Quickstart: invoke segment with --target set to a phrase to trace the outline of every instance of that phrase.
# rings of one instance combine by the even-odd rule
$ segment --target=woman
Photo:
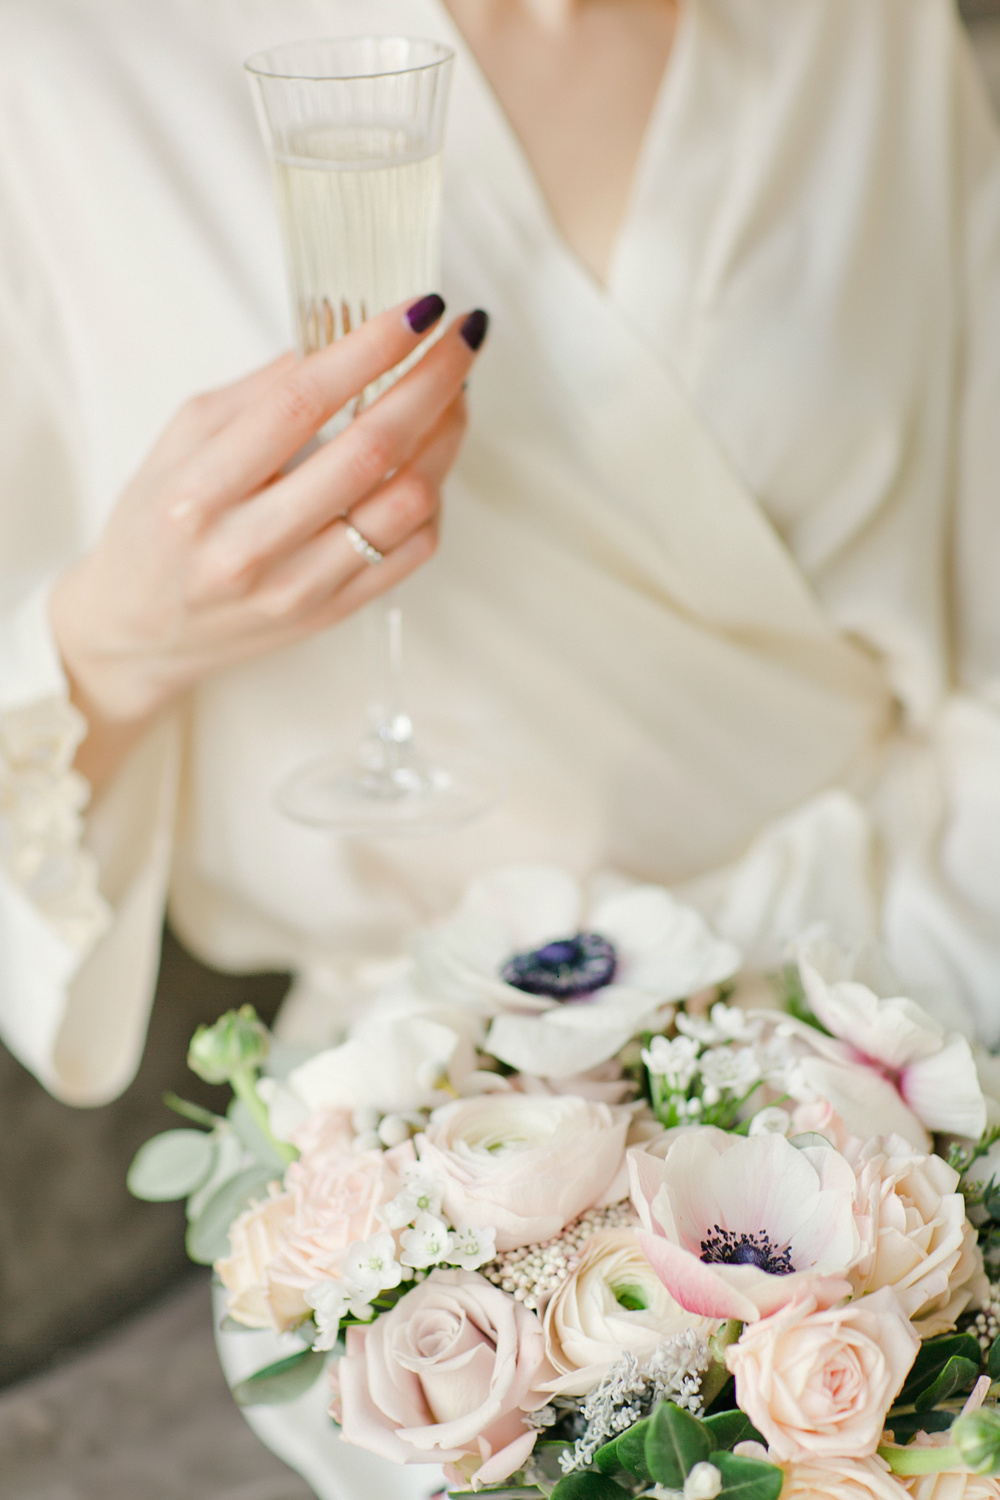
[[[448,909],[467,876],[504,860],[550,859],[583,873],[605,864],[682,888],[763,966],[818,917],[849,943],[880,933],[909,980],[935,986],[992,1041],[1000,1034],[1000,435],[1000,156],[994,127],[947,0],[556,0],[213,0],[196,8],[132,0],[9,0],[0,17],[0,253],[2,513],[0,1019],[8,1043],[54,1092],[78,1104],[109,1099],[131,1078],[142,1048],[167,885],[173,922],[192,949],[221,967],[291,966],[300,976],[285,1026],[320,1039],[336,1030],[369,960],[393,953],[415,923]],[[446,162],[445,296],[459,315],[428,358],[344,436],[262,491],[342,399],[413,348],[437,304],[396,311],[299,367],[288,359],[281,262],[268,183],[239,63],[256,48],[303,36],[362,32],[436,35],[459,53]],[[283,820],[272,795],[287,772],[360,723],[367,677],[357,606],[406,574],[409,689],[420,725],[484,745],[512,774],[508,802],[470,829],[408,844],[334,839]],[[331,1482],[317,1414],[268,1434],[320,1487]],[[387,560],[370,568],[349,537],[341,513]],[[440,486],[451,469],[447,525],[433,566]],[[471,371],[472,420],[462,450],[463,383]]]
[[[464,879],[485,863],[540,857],[682,884],[764,964],[803,923],[822,915],[849,941],[881,931],[908,976],[943,986],[996,1037],[1000,939],[997,857],[997,552],[998,172],[995,133],[951,9],[943,0],[754,0],[626,0],[420,0],[173,7],[51,2],[5,9],[2,182],[7,594],[1,671],[7,798],[0,1009],[10,1046],[63,1098],[97,1103],[125,1085],[140,1055],[167,882],[174,922],[193,949],[220,966],[290,965],[300,973],[300,1017],[349,989],[359,962],[392,951],[415,921],[447,909]],[[354,611],[433,551],[439,492],[465,423],[460,387],[476,356],[463,321],[365,420],[272,488],[251,498],[343,398],[420,337],[395,314],[296,369],[287,356],[188,404],[142,460],[178,403],[273,357],[285,341],[282,276],[269,192],[238,62],[255,47],[298,35],[364,30],[439,35],[459,50],[446,169],[445,290],[453,307],[490,306],[495,330],[474,381],[475,419],[453,477],[443,553],[408,585],[410,690],[423,724],[488,746],[513,774],[509,801],[483,824],[422,843],[343,841],[288,824],[273,808],[273,791],[287,771],[359,722],[367,672]],[[345,511],[388,560],[368,568],[338,517]],[[71,757],[97,793],[80,838]]]

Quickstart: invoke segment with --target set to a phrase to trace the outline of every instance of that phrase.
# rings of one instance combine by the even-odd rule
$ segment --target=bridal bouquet
[[[988,1095],[988,1059],[930,1017],[872,954],[850,958],[807,933],[784,971],[767,979],[744,971],[739,952],[663,889],[619,884],[584,892],[561,871],[533,867],[499,871],[475,884],[452,920],[420,937],[410,959],[382,986],[340,1043],[289,1066],[249,1009],[196,1032],[188,1061],[203,1079],[231,1083],[235,1097],[225,1119],[174,1099],[196,1128],[168,1132],[142,1147],[129,1178],[145,1198],[188,1197],[190,1255],[213,1265],[227,1297],[227,1325],[294,1334],[299,1347],[236,1388],[241,1403],[290,1400],[322,1377],[342,1439],[398,1463],[441,1463],[455,1489],[563,1500],[828,1498],[832,1500],[971,1500],[1000,1496],[1000,1287],[987,1276],[1000,1257],[1000,1109]]]

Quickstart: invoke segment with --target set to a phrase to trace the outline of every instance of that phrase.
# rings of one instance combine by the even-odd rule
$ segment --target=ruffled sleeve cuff
[[[11,611],[0,610],[0,1034],[12,1052],[54,1093],[70,1103],[105,1103],[128,1084],[140,1059],[156,977],[172,842],[180,740],[177,718],[163,719],[138,747],[85,819],[91,789],[71,765],[88,726],[73,704],[48,619],[49,578]]]
[[[91,796],[88,782],[71,768],[77,748],[87,731],[86,721],[69,701],[68,687],[49,624],[47,606],[51,580],[36,587],[21,606],[0,619],[0,864],[9,879],[73,948],[85,953],[109,925],[111,912],[100,893],[97,861],[83,846],[83,812]]]

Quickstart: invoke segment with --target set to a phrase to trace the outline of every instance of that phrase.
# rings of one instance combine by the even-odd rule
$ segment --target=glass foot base
[[[297,769],[277,790],[275,800],[280,811],[297,823],[349,834],[376,836],[401,836],[429,834],[469,822],[489,812],[505,795],[508,778],[496,765],[469,751],[449,749],[439,760],[430,758],[411,745],[403,752],[395,745],[389,755],[360,753],[353,761],[330,754]]]

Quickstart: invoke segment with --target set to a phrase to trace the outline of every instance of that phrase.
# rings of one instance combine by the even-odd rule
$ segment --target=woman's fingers
[[[239,410],[220,432],[180,466],[171,483],[168,510],[172,517],[196,527],[267,483],[337,411],[380,376],[407,357],[439,319],[445,307],[442,299],[434,294],[409,305],[398,306],[364,324],[347,337],[291,365],[254,400]]]
[[[292,554],[267,571],[257,582],[249,602],[258,614],[274,620],[298,617],[321,606],[356,576],[369,571],[378,574],[364,588],[369,597],[391,586],[398,575],[394,554],[416,533],[436,523],[440,502],[440,488],[460,446],[465,424],[463,397],[459,397],[442,419],[419,455],[345,518],[337,518]],[[384,556],[384,562],[373,568],[348,540],[345,519]]]
[[[419,452],[459,394],[476,353],[462,334],[467,320],[459,320],[411,371],[331,442],[323,445],[307,461],[244,504],[227,510],[204,545],[204,566],[221,588],[239,589],[273,559],[296,549],[338,515],[349,511]]]

